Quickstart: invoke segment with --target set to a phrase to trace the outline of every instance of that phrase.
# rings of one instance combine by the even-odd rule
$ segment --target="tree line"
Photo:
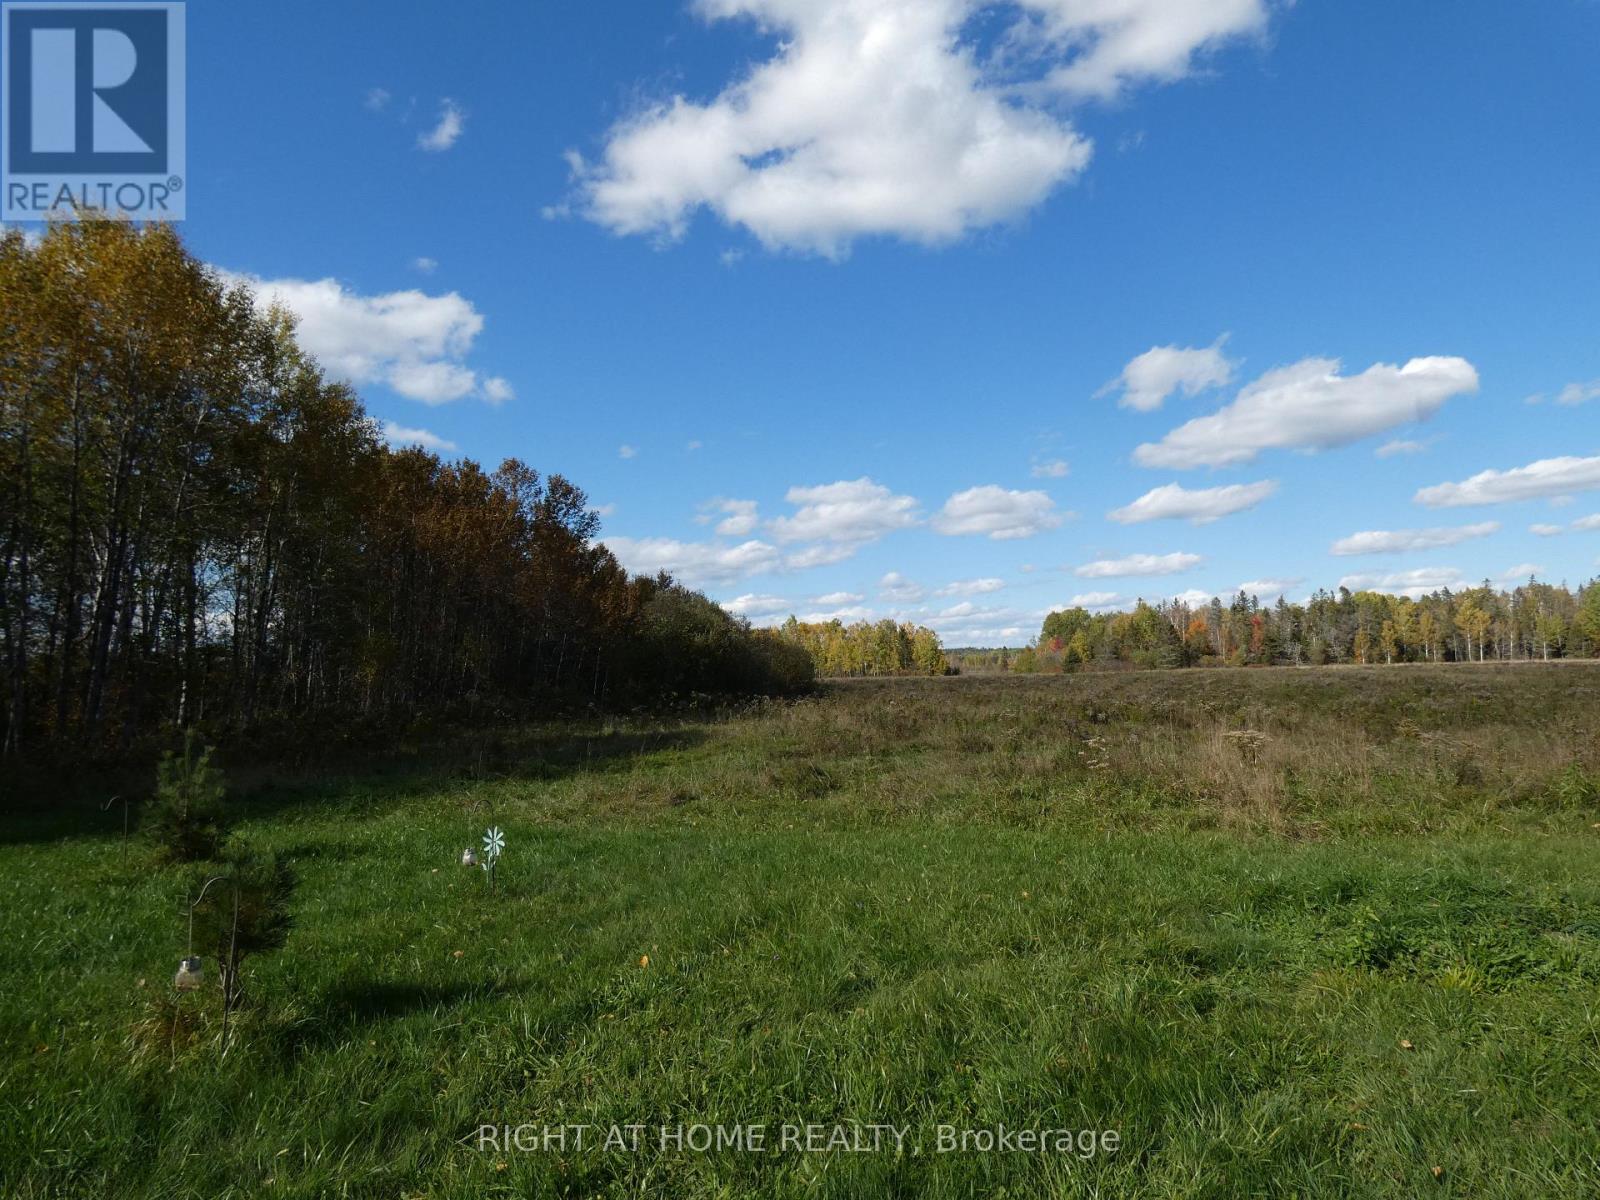
[[[1484,585],[1454,592],[1446,588],[1416,599],[1367,591],[1318,591],[1304,604],[1291,604],[1281,597],[1272,607],[1241,591],[1225,606],[1219,598],[1199,607],[1178,600],[1150,605],[1141,600],[1131,612],[1093,614],[1079,607],[1053,612],[1046,617],[1037,643],[982,666],[1027,673],[1129,665],[1154,669],[1214,664],[1249,666],[1536,660],[1600,656],[1600,580],[1575,591],[1533,580],[1510,590]]]
[[[38,241],[0,233],[0,749],[8,759],[38,750],[116,751],[161,728],[247,729],[289,720],[341,723],[455,709],[482,714],[548,704],[633,702],[676,691],[787,691],[810,682],[810,659],[780,637],[756,630],[666,577],[630,577],[598,539],[599,521],[580,487],[509,458],[492,472],[467,459],[449,463],[421,449],[388,449],[356,395],[299,350],[286,312],[261,312],[247,287],[229,284],[188,252],[170,227],[91,219],[57,223]]]
[[[875,622],[859,622],[847,626],[837,619],[824,623],[801,623],[793,615],[776,631],[785,643],[803,648],[818,675],[833,677],[877,675],[944,675],[950,672],[938,635],[928,628],[886,619]]]

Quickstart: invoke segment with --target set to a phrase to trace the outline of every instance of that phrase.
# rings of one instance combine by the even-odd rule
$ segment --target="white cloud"
[[[872,619],[875,613],[871,608],[860,606],[842,606],[823,611],[815,611],[803,614],[799,618],[802,622],[810,624],[823,624],[835,620],[848,624]]]
[[[1587,531],[1600,530],[1600,514],[1594,514],[1574,521],[1571,526],[1574,530]]]
[[[1587,382],[1569,384],[1558,393],[1555,399],[1558,405],[1574,406],[1600,397],[1600,379]]]
[[[743,578],[778,571],[783,567],[782,557],[775,547],[756,538],[736,545],[684,542],[668,538],[643,538],[614,537],[605,539],[605,544],[631,573],[652,575],[665,570],[684,583],[694,586],[729,583]]]
[[[1455,546],[1467,541],[1492,535],[1501,529],[1500,523],[1491,521],[1464,526],[1391,531],[1363,531],[1338,540],[1330,547],[1330,553],[1337,556],[1373,554],[1403,553]]]
[[[1215,598],[1213,594],[1199,589],[1189,589],[1174,596],[1165,598],[1173,602],[1184,605],[1192,609],[1207,606]]]
[[[861,543],[835,543],[833,544],[818,544],[788,555],[785,559],[785,566],[792,570],[804,570],[816,567],[835,564],[853,557]]]
[[[1136,554],[1117,559],[1103,559],[1078,566],[1073,573],[1082,578],[1111,578],[1137,576],[1162,576],[1182,573],[1191,569],[1204,560],[1198,554],[1175,552],[1163,555]]]
[[[614,502],[590,506],[588,511],[599,517],[608,517],[616,512],[619,507]]]
[[[492,404],[499,405],[515,398],[515,391],[511,383],[502,377],[495,376],[484,380],[482,390],[484,398]]]
[[[787,502],[799,506],[794,516],[775,518],[768,526],[780,541],[870,542],[890,532],[918,524],[917,503],[912,497],[895,494],[869,478],[864,478],[816,486],[790,488],[786,494]]]
[[[1507,582],[1521,582],[1540,575],[1545,571],[1542,566],[1530,563],[1523,563],[1509,568],[1501,574],[1501,580]]]
[[[637,448],[629,444],[624,444],[619,447],[618,454],[620,459],[626,460],[630,460],[638,456],[638,452]]]
[[[710,523],[716,514],[723,514],[723,519],[716,524],[715,531],[719,536],[744,537],[754,532],[758,524],[758,503],[753,500],[730,499],[718,497],[702,506],[702,514],[695,519],[702,524]]]
[[[847,592],[835,592],[819,596],[815,599],[814,603],[821,606],[832,607],[857,604],[865,599],[864,595]]]
[[[1140,445],[1135,452],[1135,461],[1147,467],[1189,468],[1250,463],[1261,451],[1277,448],[1326,449],[1344,445],[1395,426],[1429,417],[1451,397],[1478,390],[1478,374],[1471,364],[1460,358],[1415,358],[1401,367],[1381,363],[1356,376],[1341,376],[1338,360],[1314,358],[1268,372],[1240,392],[1235,400],[1214,414],[1189,421],[1168,434],[1161,442]]]
[[[1600,457],[1559,457],[1537,461],[1525,466],[1505,471],[1486,470],[1462,482],[1448,482],[1419,490],[1414,497],[1416,502],[1431,507],[1456,507],[1493,504],[1551,497],[1600,488]]]
[[[588,164],[571,154],[579,210],[613,232],[681,238],[695,212],[707,208],[728,225],[746,228],[766,246],[840,257],[860,236],[887,235],[927,244],[945,243],[971,230],[1018,218],[1087,167],[1093,147],[1058,112],[1060,98],[1111,97],[1127,84],[1144,79],[1171,80],[1188,72],[1194,55],[1225,38],[1262,28],[1265,0],[1227,0],[1203,5],[1177,0],[1024,0],[1020,7],[983,0],[697,0],[693,9],[708,20],[750,19],[777,41],[775,50],[705,104],[679,95],[644,108],[613,125],[598,163]],[[963,33],[980,13],[1012,21],[1004,70],[996,70]],[[1034,64],[1033,89],[1015,87],[1015,65]]]
[[[991,594],[1004,589],[1006,585],[1003,579],[991,577],[960,581],[955,581],[937,589],[934,594],[938,596],[969,596]]]
[[[482,384],[477,374],[464,363],[485,323],[472,303],[454,292],[433,296],[414,289],[369,296],[359,295],[335,280],[266,279],[223,271],[218,274],[228,284],[249,286],[260,309],[280,305],[297,319],[297,343],[332,376],[357,385],[383,383],[406,397],[435,405],[477,394],[493,401],[506,381],[494,379]]]
[[[1544,537],[1558,536],[1564,533],[1563,526],[1551,524],[1534,524],[1529,527],[1529,532],[1537,536]]]
[[[896,603],[916,603],[921,601],[926,593],[922,586],[898,572],[892,571],[885,574],[879,581],[879,592],[882,599]]]
[[[1056,512],[1053,500],[1044,492],[1007,490],[995,485],[985,485],[953,494],[932,521],[933,528],[939,533],[952,536],[983,535],[993,540],[1012,540],[1029,537],[1060,525],[1063,517]]]
[[[1397,439],[1384,443],[1374,451],[1375,457],[1386,458],[1404,455],[1414,455],[1424,452],[1428,446],[1427,441]]]
[[[1099,391],[1097,397],[1121,391],[1120,406],[1142,412],[1156,410],[1177,390],[1190,397],[1210,389],[1226,386],[1232,379],[1236,364],[1222,354],[1225,337],[1206,348],[1154,347],[1130,361],[1118,377]]]
[[[730,612],[751,619],[781,615],[786,615],[794,609],[790,601],[782,597],[752,593],[741,595],[732,600],[721,602],[721,607]]]
[[[1238,585],[1238,590],[1257,597],[1279,597],[1303,584],[1304,580],[1300,576],[1291,578],[1254,580],[1243,582]]]
[[[1262,0],[1069,0],[1024,0],[1024,6],[1041,19],[1041,30],[1054,44],[1077,52],[1053,69],[1047,84],[1070,96],[1110,99],[1129,86],[1144,80],[1175,81],[1192,71],[1195,57],[1231,38],[1260,33],[1266,28],[1270,6]]]
[[[1031,473],[1034,478],[1065,478],[1070,472],[1069,464],[1063,460],[1054,460],[1033,465]]]
[[[442,361],[399,363],[389,371],[388,383],[395,391],[404,396],[431,405],[438,405],[462,399],[475,393],[478,389],[477,373],[461,364]]]
[[[1132,601],[1115,592],[1097,591],[1073,596],[1067,607],[1072,608],[1082,608],[1092,612],[1100,612],[1127,607]]]
[[[1154,489],[1130,504],[1107,513],[1110,519],[1125,525],[1163,519],[1185,519],[1196,525],[1208,524],[1226,516],[1253,508],[1274,494],[1279,489],[1276,481],[1269,480],[1250,484],[1242,484],[1203,489],[1189,490],[1175,483]]]
[[[699,440],[690,440],[686,445],[686,452],[693,452],[703,448],[703,442]]]
[[[1448,588],[1454,592],[1473,586],[1464,578],[1459,570],[1453,567],[1421,568],[1386,574],[1356,574],[1343,577],[1338,586],[1354,591],[1370,591],[1409,596],[1414,599]]]
[[[431,152],[441,152],[452,149],[464,131],[465,113],[454,101],[446,99],[441,102],[440,118],[433,128],[419,135],[417,144],[420,149]]]
[[[425,256],[419,256],[412,261],[412,268],[422,274],[431,275],[436,271],[439,265],[436,259]]]
[[[380,112],[386,109],[392,99],[392,95],[387,89],[380,87],[373,87],[366,92],[363,102],[364,107],[370,112]]]
[[[442,452],[458,450],[456,443],[445,439],[423,428],[408,428],[391,421],[385,421],[382,427],[382,437],[392,447],[420,446],[426,449]]]

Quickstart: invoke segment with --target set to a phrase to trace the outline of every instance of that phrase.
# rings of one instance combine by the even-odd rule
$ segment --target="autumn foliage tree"
[[[630,650],[641,640],[664,636],[649,614],[668,596],[687,596],[668,579],[631,578],[598,540],[599,524],[581,488],[510,459],[493,471],[419,450],[390,451],[350,388],[328,380],[296,344],[293,322],[194,259],[169,227],[84,219],[56,224],[37,242],[10,230],[0,236],[0,748],[6,756],[65,748],[118,751],[152,730],[199,725],[238,731],[293,719],[328,724],[455,708],[483,712],[547,703],[648,698],[663,680]],[[724,615],[723,640],[741,649],[695,677],[703,690],[780,691],[806,682],[744,623]]]
[[[1094,667],[1163,667],[1217,664],[1244,666],[1536,660],[1600,656],[1600,581],[1575,591],[1533,580],[1506,591],[1488,585],[1453,592],[1447,588],[1416,598],[1365,591],[1317,591],[1302,605],[1281,599],[1271,607],[1240,591],[1227,605],[1219,597],[1198,606],[1181,600],[1152,604],[1139,601],[1131,612],[1092,614],[1079,607],[1052,612],[1045,618],[1037,644],[1015,660],[1019,669],[1049,672]]]

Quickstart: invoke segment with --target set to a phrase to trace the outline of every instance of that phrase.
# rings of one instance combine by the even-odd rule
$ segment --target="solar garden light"
[[[202,959],[191,955],[182,958],[174,978],[175,989],[180,992],[186,992],[198,989],[204,981],[204,969]]]
[[[203,959],[193,953],[194,911],[202,901],[209,888],[215,883],[227,880],[227,876],[215,876],[207,880],[189,906],[188,949],[186,954],[180,961],[178,970],[174,977],[174,986],[179,992],[196,990],[204,981]],[[234,918],[236,935],[239,897],[238,884],[234,880],[235,913]]]
[[[196,990],[204,981],[203,959],[193,953],[194,912],[212,885],[219,882],[229,882],[233,885],[234,901],[229,953],[231,957],[237,943],[240,900],[240,886],[237,879],[219,875],[207,880],[189,906],[188,952],[180,963],[174,978],[174,986],[180,992]],[[223,1004],[221,1046],[224,1052],[227,1044],[228,1026],[236,985],[225,968],[222,976],[223,990]]]

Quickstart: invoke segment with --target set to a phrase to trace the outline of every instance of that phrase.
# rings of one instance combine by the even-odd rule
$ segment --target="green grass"
[[[483,737],[452,762],[399,747],[385,764],[341,776],[239,771],[238,832],[291,860],[299,880],[288,947],[248,963],[248,1001],[222,1057],[215,988],[174,1002],[169,979],[184,948],[183,872],[120,840],[116,813],[11,819],[0,854],[0,1196],[52,1196],[1020,1196],[1593,1196],[1600,1186],[1600,832],[1596,798],[1600,668],[1236,672],[837,684],[819,699],[705,722],[637,720]],[[905,1153],[480,1152],[474,1129],[497,1123],[678,1125],[807,1122],[909,1125]],[[1120,1132],[1111,1155],[934,1153],[936,1126],[999,1126]],[[495,895],[458,854],[492,819],[510,842]]]

